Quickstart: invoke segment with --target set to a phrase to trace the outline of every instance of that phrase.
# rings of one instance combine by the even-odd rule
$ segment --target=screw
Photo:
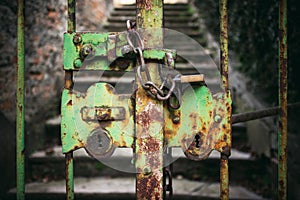
[[[89,55],[91,56],[93,52],[93,48],[92,45],[88,44],[89,45],[84,45],[81,50],[81,56],[85,57]]]
[[[75,68],[80,68],[82,65],[82,63],[80,59],[78,58],[74,60],[74,64],[73,62]]]
[[[173,123],[178,124],[180,122],[180,118],[177,116],[176,116],[172,119]]]
[[[76,34],[73,38],[73,42],[74,44],[78,44],[82,42],[82,37],[80,35]]]
[[[134,50],[132,48],[130,45],[126,45],[122,47],[121,51],[123,55],[124,55]]]
[[[222,119],[223,118],[219,115],[215,115],[214,117],[214,121],[217,123],[220,123]]]
[[[145,175],[149,175],[151,173],[151,169],[147,166],[146,165],[143,169],[143,174]]]

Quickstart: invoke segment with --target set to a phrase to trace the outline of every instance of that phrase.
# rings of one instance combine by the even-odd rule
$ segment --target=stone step
[[[81,176],[88,177],[102,176],[119,177],[129,177],[134,176],[134,165],[132,164],[133,152],[131,148],[116,148],[114,154],[109,158],[103,159],[101,162],[89,156],[84,149],[81,149],[74,151],[74,176],[77,177]],[[30,155],[28,159],[28,173],[31,180],[39,180],[48,179],[52,180],[62,178],[65,176],[65,159],[60,146],[56,146],[42,151],[38,151]],[[219,164],[220,154],[214,150],[210,155],[209,158],[203,161],[198,162],[187,159],[180,148],[173,148],[173,156],[175,161],[173,164],[173,172],[174,176],[183,176],[191,179],[204,180],[218,180],[219,176]],[[257,173],[257,171],[261,170],[260,165],[257,165],[249,153],[245,153],[234,149],[232,151],[230,158],[230,167],[234,172],[231,176],[232,182],[241,180],[247,176],[246,170],[252,173]]]
[[[181,18],[192,17],[193,15],[193,13],[189,12],[183,12],[171,10],[167,10],[164,12],[164,16],[169,17]],[[123,10],[119,10],[117,11],[113,10],[110,14],[110,16],[127,16],[131,17],[136,15],[136,12],[134,11]]]
[[[172,10],[183,11],[187,11],[189,9],[190,5],[189,4],[181,3],[183,4],[177,3],[175,4],[164,4],[164,11]],[[113,8],[118,11],[121,10],[128,10],[135,11],[136,9],[136,5],[135,4],[131,5],[126,5],[118,7]]]
[[[192,22],[190,22],[186,21],[181,23],[177,22],[171,22],[165,21],[164,26],[166,28],[173,29],[175,30],[185,28],[189,30],[198,30],[199,28],[199,24]],[[123,22],[112,22],[104,24],[103,27],[107,29],[121,29],[125,27],[126,29],[126,21],[121,21]]]
[[[90,199],[88,200],[97,199],[114,199],[123,200],[136,199],[135,194],[135,177],[120,178],[100,177],[87,178],[79,177],[74,179],[75,199]],[[213,182],[209,183],[207,182],[193,181],[185,179],[173,178],[173,199],[178,199],[182,200],[189,199],[219,199],[220,193],[220,184],[217,182]],[[65,180],[57,180],[59,181],[39,182],[35,182],[26,184],[26,199],[34,200],[36,199],[51,200],[55,199],[58,200],[66,198],[65,191]],[[230,185],[229,190],[229,198],[236,200],[259,200],[264,198],[250,191],[243,187],[236,185]],[[9,191],[8,199],[15,199],[16,188]]]
[[[185,34],[193,38],[201,36],[202,35],[198,32],[198,28],[194,28],[184,27],[186,26],[179,27],[165,26],[165,28],[166,28],[177,31],[178,32]],[[108,25],[104,27],[109,32],[121,32],[126,31],[126,25],[124,24],[121,26],[114,26]]]
[[[171,16],[165,16],[164,19],[165,22],[174,23],[174,22],[179,23],[195,22],[199,19],[195,16],[182,17],[178,18]],[[107,22],[112,23],[116,22],[121,23],[123,23],[127,21],[127,20],[136,21],[136,17],[134,16],[109,16],[107,20]]]

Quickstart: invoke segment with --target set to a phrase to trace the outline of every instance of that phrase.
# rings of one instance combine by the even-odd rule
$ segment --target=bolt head
[[[82,57],[86,57],[89,56],[89,57],[93,55],[94,54],[94,50],[92,45],[90,44],[86,44],[88,45],[84,45],[81,50],[80,53]]]
[[[217,114],[217,115],[214,116],[214,120],[216,123],[220,123],[222,121],[222,117],[221,116]]]
[[[82,42],[82,38],[81,35],[76,34],[73,38],[73,42],[74,44],[78,44]]]
[[[78,57],[74,62],[74,67],[76,68],[80,68],[82,66],[82,62]]]
[[[143,173],[144,175],[148,175],[151,174],[151,170],[150,167],[146,166],[143,168]]]
[[[180,117],[177,116],[172,119],[173,123],[178,124],[180,121]]]

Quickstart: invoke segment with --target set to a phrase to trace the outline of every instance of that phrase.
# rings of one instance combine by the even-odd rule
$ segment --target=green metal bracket
[[[103,152],[103,156],[107,156],[106,152],[110,152],[116,147],[132,147],[135,138],[134,133],[134,120],[132,104],[130,95],[116,94],[113,87],[106,83],[96,83],[89,88],[86,93],[77,92],[65,89],[62,96],[62,137],[63,153],[67,153],[76,149],[88,146],[88,138],[93,136],[96,130],[102,130],[102,134],[109,138],[110,143]],[[230,116],[227,112],[231,104],[231,97],[225,93],[220,93],[212,95],[207,87],[203,86],[199,86],[194,88],[189,87],[184,93],[181,106],[178,110],[172,110],[164,103],[164,143],[166,147],[181,147],[188,158],[195,160],[201,160],[206,158],[210,153],[214,149],[229,155],[229,148],[231,143],[230,128],[229,122]],[[97,156],[101,156],[99,152]]]
[[[84,32],[80,33],[64,33],[64,70],[77,70],[81,69],[90,70],[122,71],[132,71],[135,66],[136,58],[135,53],[134,55],[133,50],[128,43],[126,38],[127,32],[115,33],[87,33]],[[145,48],[143,51],[143,55],[145,59],[150,59],[157,60],[167,65],[166,60],[166,54],[169,53],[171,54],[173,58],[176,58],[176,51],[167,49],[149,48],[150,49]]]

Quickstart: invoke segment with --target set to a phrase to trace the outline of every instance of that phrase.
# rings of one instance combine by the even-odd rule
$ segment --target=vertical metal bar
[[[227,91],[229,87],[228,78],[228,0],[221,0],[219,1],[220,17],[220,49],[221,63],[220,70],[221,74],[222,88],[225,90],[223,91]]]
[[[67,29],[68,33],[72,33],[76,31],[76,0],[68,0],[68,14],[67,25],[68,25]]]
[[[278,199],[283,200],[287,198],[287,86],[287,69],[288,65],[287,54],[287,0],[280,0],[279,11],[279,104],[280,108],[279,119],[278,145],[278,158],[279,162],[278,167]]]
[[[222,87],[225,92],[228,92],[229,87],[228,78],[228,0],[221,0],[219,1],[220,23],[220,43],[221,49],[220,48],[221,63],[221,67],[220,65]],[[228,160],[228,155],[231,153],[227,154],[221,153],[220,170],[220,199],[224,200],[229,199],[229,179]]]
[[[72,152],[65,154],[66,170],[66,195],[68,200],[73,200],[74,198],[74,177],[73,170],[74,172],[73,165],[74,167],[73,156],[73,152]],[[76,0],[68,0],[68,8],[67,27],[67,32],[70,33],[76,32]],[[69,70],[71,71],[65,71],[65,83],[64,87],[67,89],[72,89],[73,85],[73,71]]]
[[[73,153],[68,153],[65,155],[66,163],[66,190],[67,200],[73,200],[74,198],[74,184],[73,167]]]
[[[136,165],[137,172],[136,179],[136,195],[137,199],[163,199],[163,120],[163,105],[161,101],[158,101],[146,95],[146,93],[137,79],[138,88],[136,94],[136,104],[135,113],[136,125],[135,129],[136,139],[135,143]],[[162,0],[136,0],[137,16],[136,20],[138,28],[146,28],[143,39],[146,47],[162,47],[163,39],[162,29],[161,28],[163,24],[163,4]],[[148,63],[147,65],[153,82],[158,85],[162,83],[159,76],[158,65],[155,63]]]
[[[25,105],[24,103],[25,99],[24,95],[25,82],[24,84],[25,53],[24,46],[25,48],[24,41],[24,0],[18,0],[18,8],[17,31],[17,89],[16,94],[17,98],[16,105],[17,103],[16,112],[16,161],[17,166],[16,170],[17,178],[16,183],[17,181],[17,200],[23,200],[25,197],[25,168],[24,164],[25,160],[25,142],[24,125],[25,127],[24,114]]]

